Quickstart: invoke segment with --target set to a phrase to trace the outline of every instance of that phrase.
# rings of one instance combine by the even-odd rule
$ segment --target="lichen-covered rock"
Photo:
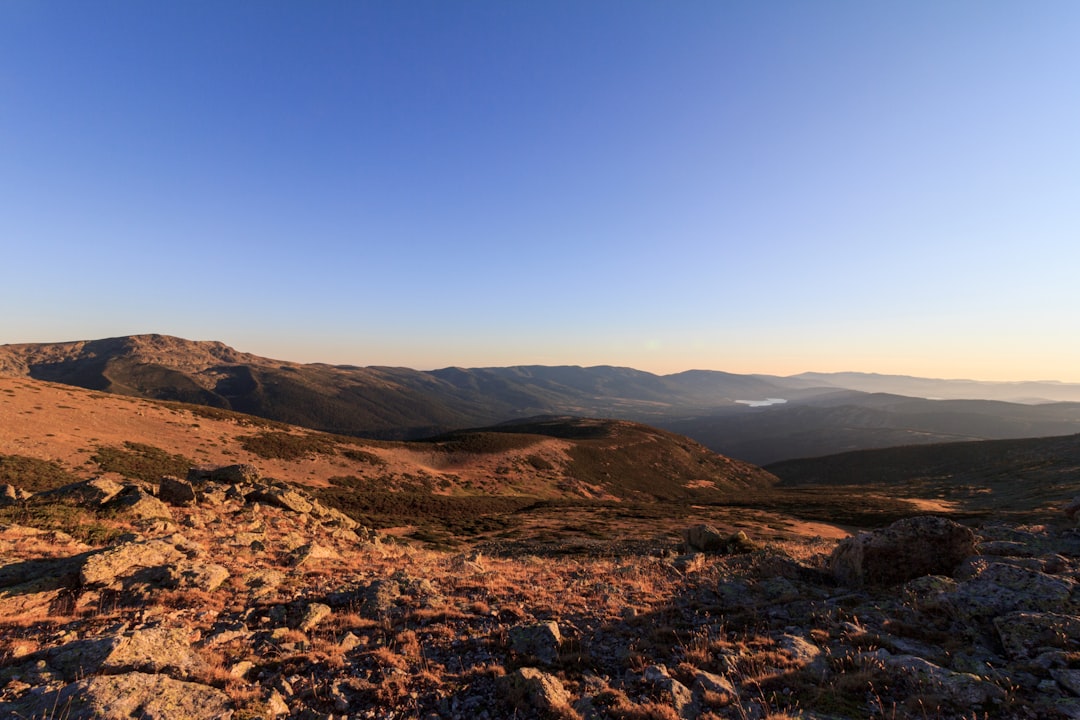
[[[160,481],[158,492],[158,496],[160,500],[171,505],[180,506],[189,506],[196,503],[197,497],[194,486],[189,482],[170,476],[163,476]]]
[[[293,512],[306,514],[311,512],[314,506],[311,500],[303,492],[281,485],[267,485],[258,488],[246,494],[245,499],[249,502],[258,502],[282,508]]]
[[[727,535],[722,533],[714,527],[706,524],[701,524],[682,530],[683,545],[687,552],[705,552],[734,554],[755,551],[757,547],[742,530]]]
[[[103,673],[115,674],[132,671],[155,673],[168,672],[171,676],[191,677],[205,668],[205,662],[192,650],[188,631],[181,628],[154,627],[141,629],[127,633],[71,642],[53,649],[47,653],[47,664],[69,682],[88,675]]]
[[[650,687],[650,695],[657,697],[663,702],[670,705],[679,717],[688,720],[698,717],[699,713],[691,690],[670,675],[669,671],[664,666],[649,666],[642,672],[642,681]]]
[[[569,706],[572,697],[558,678],[533,667],[524,667],[505,677],[503,681],[505,690],[513,703],[524,704],[550,714]]]
[[[88,556],[80,569],[80,582],[85,586],[114,586],[120,579],[132,577],[137,572],[154,568],[160,568],[164,574],[169,565],[181,562],[197,555],[200,549],[181,535],[175,534],[167,537],[143,541],[125,543]]]
[[[68,720],[229,720],[233,714],[228,696],[222,691],[206,685],[174,679],[165,675],[132,672],[118,675],[97,676],[71,683],[57,690],[45,690],[31,693],[10,706],[14,717],[61,718]]]
[[[190,468],[186,479],[190,482],[208,481],[232,484],[256,483],[261,476],[257,468],[249,464],[235,464],[214,468]]]
[[[219,588],[230,575],[228,569],[221,565],[213,563],[205,564],[190,562],[181,562],[168,567],[168,577],[164,584],[168,587],[180,589],[196,589],[211,592]]]
[[[335,559],[339,557],[338,553],[331,548],[315,543],[306,543],[294,549],[290,554],[290,561],[293,566],[302,566],[320,560]]]
[[[1080,619],[1075,616],[1049,613],[1017,611],[993,618],[993,623],[998,633],[1002,646],[1010,658],[1017,659],[1031,658],[1048,649],[1073,649],[1080,648]]]
[[[1035,570],[1006,563],[989,563],[978,570],[976,574],[965,582],[959,583],[953,591],[942,598],[957,619],[965,623],[980,619],[985,619],[1015,611],[1042,612],[1076,612],[1078,608],[1072,597],[1074,583],[1066,578],[1047,575]]]
[[[314,628],[333,613],[330,607],[321,603],[310,603],[305,609],[304,613],[298,625],[299,630],[306,632]]]
[[[853,586],[898,584],[923,575],[950,575],[965,558],[974,553],[975,537],[971,529],[944,518],[925,516],[901,520],[883,529],[850,537],[842,541],[833,552],[830,561],[831,571],[838,582]]]
[[[558,660],[559,647],[562,641],[561,632],[556,622],[547,622],[520,626],[511,628],[509,634],[511,646],[516,653],[526,657],[533,658],[545,664],[555,664]]]
[[[380,619],[393,609],[401,595],[400,583],[395,580],[387,579],[374,580],[361,594],[360,601],[360,610],[362,615],[371,619]]]
[[[67,485],[40,493],[35,496],[39,501],[64,501],[90,507],[102,506],[123,490],[124,486],[106,477],[99,477],[92,479]]]
[[[102,507],[128,517],[141,519],[172,518],[171,511],[162,501],[137,486],[131,485],[123,488],[123,490],[112,498]]]
[[[30,498],[33,494],[9,484],[0,485],[0,507],[4,507],[16,504]]]
[[[1006,692],[996,685],[972,674],[955,672],[937,665],[919,657],[908,655],[890,655],[886,650],[879,650],[874,654],[883,659],[886,667],[901,672],[917,683],[925,686],[929,690],[948,698],[951,702],[963,707],[978,706],[991,702],[1004,700]]]

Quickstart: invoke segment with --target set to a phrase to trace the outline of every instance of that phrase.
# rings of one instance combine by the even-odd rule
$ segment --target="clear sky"
[[[290,360],[429,368],[521,364],[614,364],[665,373],[694,368],[770,373],[851,370],[947,377],[1080,380],[1080,3],[1069,0],[639,2],[635,0],[362,2],[4,0],[0,10],[0,343],[62,341],[154,332],[223,342],[244,351]]]

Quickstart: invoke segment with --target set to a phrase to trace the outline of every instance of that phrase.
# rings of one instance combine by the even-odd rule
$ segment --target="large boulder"
[[[571,695],[557,677],[532,667],[523,667],[503,678],[503,686],[511,701],[520,706],[535,708],[552,715],[567,716]]]
[[[542,663],[550,665],[557,663],[559,656],[559,647],[562,641],[562,637],[558,625],[554,622],[545,622],[514,627],[510,629],[509,636],[512,649],[521,656],[535,659]]]
[[[47,665],[69,681],[100,673],[116,674],[132,671],[152,673],[167,672],[171,675],[192,677],[204,669],[205,663],[193,650],[189,638],[190,632],[181,628],[154,627],[141,629],[120,635],[112,635],[95,639],[79,640],[58,647],[47,652]]]
[[[714,527],[706,524],[700,524],[683,530],[682,533],[684,549],[688,552],[704,552],[728,554],[735,554],[755,551],[757,547],[742,530],[730,534],[722,533]]]
[[[101,506],[108,502],[123,490],[124,486],[106,477],[100,477],[67,485],[40,493],[36,496],[39,501],[60,501],[92,508]]]
[[[198,555],[202,549],[180,535],[176,535],[144,541],[128,542],[87,556],[80,570],[80,582],[85,586],[115,587],[124,579],[150,569],[161,569],[162,573],[166,572],[169,565],[175,565]]]
[[[894,585],[925,575],[950,575],[964,559],[975,552],[975,536],[971,529],[944,518],[925,516],[901,520],[883,529],[850,537],[842,541],[833,552],[830,563],[832,572],[837,581],[846,585]]]
[[[221,690],[202,684],[177,680],[164,675],[139,672],[92,677],[75,682],[56,690],[42,688],[42,692],[32,692],[9,707],[14,717],[61,718],[69,720],[229,720],[233,714],[228,695]]]
[[[189,482],[170,476],[163,476],[160,480],[158,496],[161,501],[176,506],[187,506],[195,504],[197,497],[194,486]]]

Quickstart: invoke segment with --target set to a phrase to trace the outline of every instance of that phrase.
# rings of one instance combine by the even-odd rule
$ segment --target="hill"
[[[219,342],[197,342],[161,335],[143,335],[92,341],[0,346],[0,375],[39,379],[127,396],[192,403],[239,412],[330,433],[388,440],[418,439],[447,431],[545,415],[608,417],[647,423],[693,438],[718,453],[758,463],[865,448],[953,440],[1044,436],[1080,432],[1080,403],[1019,404],[988,400],[932,400],[838,388],[837,384],[904,386],[912,389],[997,394],[1018,391],[1000,384],[845,374],[781,378],[697,370],[662,376],[627,368],[522,366],[502,368],[448,368],[425,372],[402,368],[341,366],[290,363],[239,352]],[[1072,385],[1024,384],[1021,395],[1058,389],[1067,396]]]
[[[719,456],[686,438],[631,422],[566,418],[453,433],[415,442],[381,441],[329,434],[214,408],[120,396],[34,380],[0,377],[0,481],[32,492],[106,473],[150,482],[166,474],[183,476],[190,466],[247,463],[258,467],[267,476],[309,487],[323,499],[375,527],[399,526],[402,532],[442,543],[474,539],[482,534],[501,532],[505,540],[531,537],[539,524],[556,521],[572,535],[581,516],[603,505],[612,522],[646,504],[707,502],[772,485],[776,478],[751,465]],[[594,533],[605,524],[595,517],[585,528]]]
[[[843,486],[857,494],[878,491],[901,497],[937,498],[953,509],[971,514],[986,515],[1052,513],[1065,499],[1080,495],[1080,435],[1060,437],[950,443],[868,450],[770,464],[766,468],[781,479],[780,487],[823,486]]]

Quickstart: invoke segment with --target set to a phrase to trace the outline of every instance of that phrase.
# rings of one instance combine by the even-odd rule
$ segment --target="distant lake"
[[[764,407],[779,404],[785,404],[788,400],[779,398],[767,398],[763,400],[736,400],[735,402],[739,404],[744,404],[750,407]]]

